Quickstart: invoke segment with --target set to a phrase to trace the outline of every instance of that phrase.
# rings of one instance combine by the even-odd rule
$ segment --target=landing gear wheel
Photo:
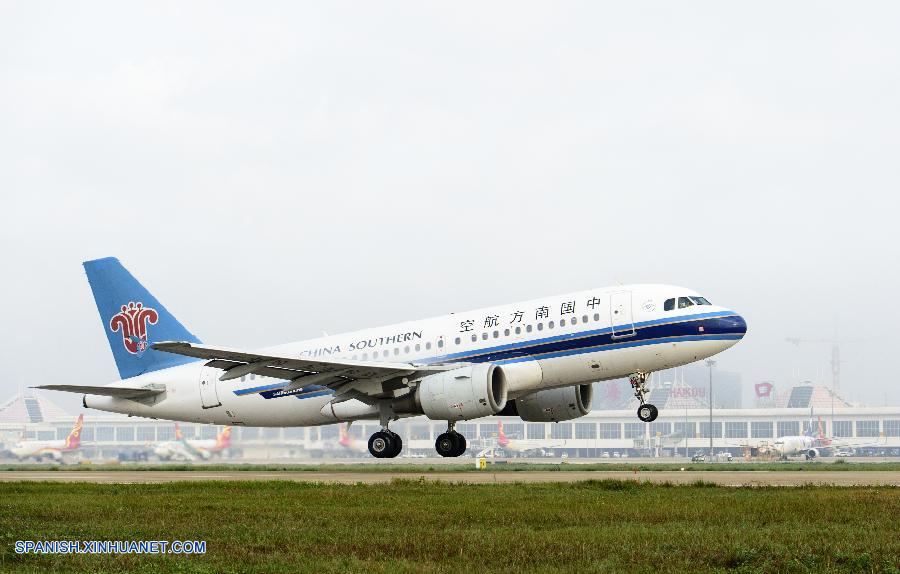
[[[457,437],[458,445],[457,454],[454,456],[460,456],[466,451],[467,447],[467,442],[465,437],[461,434],[457,433]]]
[[[390,433],[393,435],[392,438],[394,442],[394,449],[390,455],[386,458],[393,458],[397,456],[401,453],[403,446],[403,442],[401,437],[394,433]]]
[[[456,457],[463,453],[466,447],[465,438],[456,431],[442,433],[436,440],[435,447],[438,454],[444,457]]]
[[[400,443],[402,449],[402,443],[397,435],[389,431],[382,430],[375,433],[371,436],[368,442],[368,448],[370,453],[377,458],[391,458],[396,456],[400,452],[396,445]]]
[[[651,404],[643,404],[638,407],[637,414],[638,418],[643,422],[648,423],[652,422],[657,419],[658,413],[658,408]]]

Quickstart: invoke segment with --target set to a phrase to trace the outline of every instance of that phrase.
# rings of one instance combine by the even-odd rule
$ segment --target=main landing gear
[[[645,402],[646,396],[649,392],[646,388],[645,384],[648,373],[638,372],[629,376],[629,381],[632,387],[635,391],[635,396],[640,402],[637,412],[637,416],[642,422],[649,423],[655,421],[658,415],[658,410],[656,406]]]
[[[396,419],[388,403],[383,402],[379,404],[379,417],[382,430],[376,432],[369,438],[368,447],[370,454],[377,458],[393,458],[399,455],[403,446],[402,438],[397,434],[389,430],[388,425],[392,418]]]
[[[368,441],[368,450],[375,458],[393,458],[399,455],[402,449],[402,440],[400,436],[386,428],[373,434]]]
[[[461,455],[465,452],[467,445],[465,437],[456,431],[454,422],[448,422],[448,431],[439,435],[435,443],[435,448],[438,454],[444,457],[457,457]]]

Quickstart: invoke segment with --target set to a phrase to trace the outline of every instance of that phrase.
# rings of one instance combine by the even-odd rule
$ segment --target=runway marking
[[[565,483],[590,480],[612,479],[659,483],[689,484],[699,480],[725,486],[800,486],[810,484],[844,486],[900,486],[900,471],[661,471],[634,472],[630,471],[586,471],[424,472],[389,472],[241,471],[57,471],[51,472],[29,471],[0,471],[0,482],[39,481],[74,483],[165,483],[189,481],[263,481],[269,480],[351,484],[360,483],[371,484],[388,483],[395,479],[432,481],[471,484],[506,483]]]

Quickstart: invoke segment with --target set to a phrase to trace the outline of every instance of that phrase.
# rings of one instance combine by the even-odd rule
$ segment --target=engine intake
[[[472,419],[496,414],[503,409],[507,401],[507,382],[502,370],[489,362],[430,375],[421,380],[415,394],[415,403],[429,419],[453,421]]]
[[[569,420],[581,417],[590,412],[593,391],[593,387],[590,383],[573,386],[539,391],[516,399],[515,404],[518,414],[523,421],[530,422],[556,422]]]

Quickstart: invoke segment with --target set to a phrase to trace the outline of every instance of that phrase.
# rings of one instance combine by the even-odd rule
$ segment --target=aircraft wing
[[[42,385],[31,387],[38,389],[52,390],[105,396],[128,399],[137,399],[150,397],[164,392],[164,388],[153,386],[142,388],[111,387],[103,386],[61,385]]]
[[[346,394],[346,398],[379,397],[407,386],[403,379],[412,379],[428,374],[459,368],[460,364],[446,365],[426,365],[407,363],[374,362],[280,356],[213,347],[189,342],[161,342],[150,345],[155,350],[191,357],[209,360],[208,366],[225,370],[219,381],[231,380],[251,373],[262,376],[289,381],[283,389],[287,391],[314,385],[326,386],[335,390],[338,396]]]

